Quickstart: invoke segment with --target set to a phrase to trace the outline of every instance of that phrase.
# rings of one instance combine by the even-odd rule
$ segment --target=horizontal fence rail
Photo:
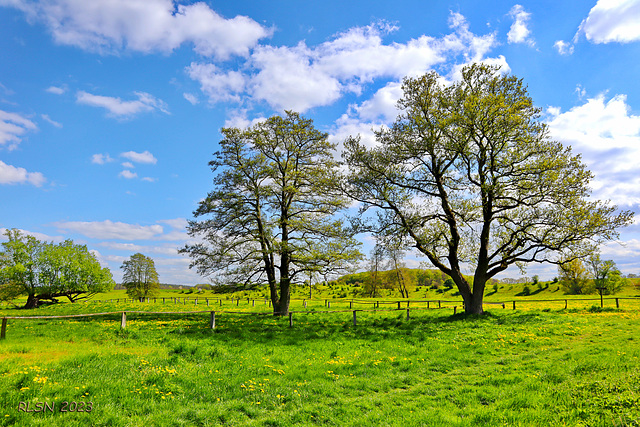
[[[406,310],[406,320],[410,320],[410,310],[453,309],[453,314],[457,313],[458,308],[464,309],[464,303],[459,301],[433,300],[369,300],[351,299],[333,300],[334,303],[349,304],[349,308],[331,310],[331,299],[324,299],[324,306],[328,310],[290,310],[288,314],[289,318],[289,326],[293,326],[293,314],[323,314],[351,312],[353,317],[353,325],[357,326],[357,312],[377,312]],[[126,328],[127,314],[156,315],[170,314],[175,315],[210,313],[209,328],[215,329],[215,314],[235,314],[255,316],[273,315],[272,312],[237,311],[229,310],[163,311],[126,310],[95,313],[41,316],[3,316],[0,332],[0,339],[5,339],[8,320],[41,320],[88,317],[115,315],[121,315],[121,329]],[[564,309],[568,308],[569,302],[595,302],[599,301],[602,308],[605,300],[615,301],[616,308],[620,309],[620,300],[640,301],[639,297],[601,297],[597,298],[536,299],[526,299],[498,302],[484,302],[483,305],[494,305],[501,306],[504,310],[508,305],[515,311],[517,304],[544,303],[564,304]],[[181,302],[176,298],[162,298],[164,304],[168,299],[176,304],[186,304],[188,297],[184,297]],[[355,304],[372,305],[371,309],[353,309]],[[126,298],[122,302],[150,302],[151,299],[141,300]],[[88,303],[106,303],[115,301],[111,300],[96,300],[84,301]],[[230,298],[231,305],[239,306],[241,298]],[[242,298],[254,307],[256,299]],[[208,308],[214,299],[203,298]],[[223,305],[223,298],[215,299],[215,304]],[[307,300],[302,299],[303,308],[307,309]],[[194,298],[193,302],[197,307],[199,298]],[[381,304],[391,306],[388,308],[380,308]],[[271,305],[270,300],[265,300],[265,304]],[[155,302],[161,298],[152,298]],[[292,299],[292,303],[301,299]],[[121,299],[115,299],[117,303]]]

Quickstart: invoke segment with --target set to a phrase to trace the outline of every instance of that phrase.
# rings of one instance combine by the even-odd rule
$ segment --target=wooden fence
[[[322,314],[351,312],[353,325],[357,326],[357,312],[399,311],[406,310],[406,319],[410,319],[410,310],[453,309],[453,314],[456,314],[458,309],[464,309],[464,304],[456,301],[432,300],[403,300],[387,301],[359,300],[355,299],[339,301],[349,305],[349,309],[337,310],[331,310],[331,300],[327,299],[323,303],[328,310],[319,310],[289,311],[289,326],[293,327],[293,314]],[[171,314],[186,314],[209,313],[209,328],[216,329],[216,314],[238,314],[256,316],[272,315],[272,312],[255,312],[220,310],[216,311],[206,310],[198,311],[164,311],[160,312],[142,311],[117,311],[94,313],[54,316],[3,316],[0,332],[0,338],[5,340],[8,320],[56,319],[116,315],[121,315],[121,329],[126,329],[127,314],[150,314],[154,315]],[[561,305],[564,301],[564,309],[568,308],[569,302],[588,302],[599,301],[602,308],[605,300],[615,300],[616,309],[620,309],[620,300],[631,300],[636,302],[640,301],[639,297],[612,297],[602,298],[586,298],[539,300],[517,300],[502,302],[485,302],[484,305],[497,305],[504,309],[508,306],[515,311],[517,304],[546,303],[552,302]],[[181,301],[177,298],[166,298],[175,304],[187,304],[187,296]],[[371,309],[354,309],[354,304],[373,305]],[[254,308],[256,299],[242,298],[247,300],[247,304],[251,304]],[[232,298],[230,303],[239,306],[241,300]],[[88,302],[113,302],[113,300],[93,300]],[[216,299],[215,304],[223,305],[223,299]],[[208,308],[211,302],[207,297],[205,302]],[[303,306],[307,309],[307,300],[302,300]],[[380,308],[381,304],[391,306],[388,308]],[[137,300],[123,299],[123,303]],[[192,302],[198,306],[198,297]],[[265,304],[271,305],[270,301],[265,299]],[[145,302],[151,302],[148,298]],[[121,299],[116,299],[117,303]],[[164,304],[165,298],[162,298]]]

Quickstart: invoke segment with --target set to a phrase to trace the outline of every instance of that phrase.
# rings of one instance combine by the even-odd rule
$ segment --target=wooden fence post
[[[215,329],[215,311],[211,311],[210,318],[210,329]]]
[[[255,307],[255,300],[256,299],[252,300],[252,307]]]
[[[565,308],[564,306],[565,310],[567,309],[568,301],[569,300],[565,299]]]
[[[307,303],[306,298],[304,301],[303,299],[303,303],[305,310],[307,307]]]
[[[398,301],[397,304],[397,309],[399,310],[401,308],[400,305],[400,301]]]
[[[7,320],[7,318],[3,318],[2,321],[2,323],[0,331],[0,339],[2,340],[6,339]]]
[[[441,306],[441,300],[438,300],[438,307],[440,310]]]
[[[328,303],[327,308],[331,308],[331,302],[329,301],[328,300],[327,305]]]
[[[431,308],[430,307],[430,303],[431,302],[427,301],[427,309]]]
[[[291,327],[293,326],[292,313],[293,312],[289,312],[289,326]]]
[[[616,308],[619,309],[619,298],[616,298]]]
[[[126,325],[126,312],[122,312],[121,325],[121,329],[125,329]]]
[[[237,306],[239,306],[239,302],[240,298],[237,298],[236,303]]]
[[[355,327],[357,325],[356,314],[356,310],[353,310],[353,326]]]
[[[516,301],[515,300],[512,302],[513,306],[513,310],[517,309],[516,308]]]
[[[348,308],[352,309],[352,305],[353,303],[354,302],[350,301],[350,307]]]
[[[453,314],[455,315],[457,310],[457,306],[452,307],[454,308],[454,313]]]
[[[406,319],[409,320],[410,318],[410,310],[408,307],[406,310]]]
[[[209,303],[210,305],[208,298],[206,298],[206,303],[208,308],[209,307]]]

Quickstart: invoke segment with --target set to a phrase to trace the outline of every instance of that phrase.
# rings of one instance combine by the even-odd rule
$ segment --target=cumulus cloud
[[[163,227],[159,225],[153,225],[145,226],[120,222],[113,222],[109,220],[99,222],[82,222],[74,221],[53,223],[53,225],[62,231],[78,233],[87,237],[97,239],[117,239],[130,241],[143,240],[148,240],[163,234]]]
[[[599,0],[595,6],[591,9],[587,18],[581,23],[580,32],[583,32],[588,40],[594,43],[607,43],[614,42],[625,43],[640,40],[640,2],[636,0]]]
[[[33,131],[37,129],[36,124],[27,118],[19,114],[0,110],[0,148],[6,148],[10,151],[17,148],[21,141],[24,134],[29,131]]]
[[[237,71],[222,71],[213,64],[192,63],[186,70],[190,78],[199,82],[201,86],[201,90],[207,95],[212,102],[227,101],[231,100],[236,101],[240,100],[239,93],[243,91],[245,86],[245,76],[241,73]],[[197,103],[197,99],[192,95],[184,94],[185,98],[193,104]]]
[[[122,177],[126,179],[132,179],[137,178],[137,173],[133,172],[130,171],[125,169],[126,170],[121,171],[118,176]]]
[[[193,105],[195,105],[199,103],[197,96],[190,93],[184,93],[183,96],[187,101]]]
[[[46,92],[58,95],[61,95],[65,93],[67,89],[64,87],[50,86],[50,87],[46,89]]]
[[[564,55],[569,55],[573,54],[574,50],[574,45],[570,43],[566,42],[562,40],[559,40],[555,42],[553,46],[557,50],[559,54]]]
[[[159,110],[166,114],[169,114],[168,107],[164,101],[160,100],[145,92],[134,92],[138,99],[131,101],[124,101],[119,98],[91,94],[83,91],[78,91],[76,99],[78,103],[91,106],[103,108],[107,110],[111,116],[122,118],[127,117],[131,117],[142,112],[146,112]]]
[[[25,169],[21,167],[17,167],[7,164],[0,160],[0,184],[23,184],[27,183],[39,187],[43,185],[46,181],[46,179],[42,173],[38,172],[29,172]]]
[[[528,25],[531,13],[524,11],[523,5],[515,4],[508,14],[514,21],[507,35],[509,43],[525,43],[532,46],[536,43],[530,37],[530,32]]]
[[[183,44],[190,43],[198,54],[225,59],[232,55],[246,55],[249,51],[260,39],[270,36],[272,31],[245,16],[239,16],[229,19],[224,18],[203,2],[188,4],[180,4],[172,0],[93,0],[89,1],[67,0],[47,0],[39,2],[32,2],[25,0],[13,0],[8,4],[26,13],[30,20],[43,22],[51,32],[57,43],[75,46],[86,50],[107,53],[129,50],[146,53],[157,52],[169,53]]]
[[[156,164],[157,160],[151,152],[147,151],[143,151],[145,152],[140,153],[133,151],[127,151],[129,152],[124,152],[119,155],[133,162],[139,163],[152,164]]]
[[[624,95],[617,95],[607,100],[603,93],[564,113],[558,108],[547,109],[549,116],[548,124],[552,137],[572,147],[574,152],[581,153],[586,164],[595,175],[592,185],[596,197],[610,200],[619,205],[631,205],[640,203],[640,176],[637,172],[637,166],[640,162],[640,116],[633,115]]]
[[[222,70],[214,64],[193,63],[186,70],[189,76],[200,83],[202,91],[208,96],[211,102],[234,100],[245,102],[249,100],[265,102],[276,110],[291,109],[302,112],[314,107],[330,105],[347,93],[361,94],[366,85],[379,78],[398,80],[407,75],[416,76],[447,60],[467,62],[489,61],[485,54],[497,44],[495,34],[478,36],[470,32],[468,24],[462,15],[452,12],[450,22],[452,33],[439,38],[423,36],[401,43],[384,43],[384,37],[397,30],[395,26],[382,22],[362,27],[355,27],[336,35],[330,40],[315,46],[309,46],[303,41],[294,46],[257,46],[247,60],[243,72]],[[493,61],[507,63],[499,58]]]
[[[30,231],[29,230],[17,229],[23,234],[30,235],[41,241],[53,242],[58,243],[62,242],[66,239],[61,236],[52,236],[42,233]],[[0,240],[5,240],[5,234],[7,230],[6,228],[0,228]]]
[[[187,224],[188,226],[188,221],[184,218],[177,218],[173,219],[163,220],[156,221],[168,225],[174,229],[181,230],[186,230]]]
[[[110,154],[95,154],[93,155],[92,156],[92,163],[102,165],[106,163],[112,162],[115,160],[108,155]]]

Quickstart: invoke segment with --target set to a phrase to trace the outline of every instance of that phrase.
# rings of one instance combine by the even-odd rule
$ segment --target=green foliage
[[[627,279],[623,278],[620,271],[612,260],[601,261],[599,253],[594,253],[589,258],[588,262],[594,282],[595,288],[602,291],[603,295],[608,295],[617,293],[626,285]]]
[[[128,295],[133,298],[148,298],[157,295],[159,288],[159,280],[153,259],[140,253],[137,253],[131,256],[129,260],[124,261],[121,267],[123,270],[123,284],[126,289]],[[186,293],[192,293],[194,289],[190,288]]]
[[[417,78],[406,78],[403,83],[403,95],[398,103],[401,113],[394,125],[376,132],[377,146],[369,149],[356,138],[345,140],[345,159],[350,168],[348,195],[362,203],[362,213],[371,208],[378,208],[377,223],[362,222],[361,227],[378,234],[398,235],[408,239],[432,264],[452,278],[464,299],[467,313],[482,313],[484,288],[488,280],[515,263],[554,261],[554,252],[566,250],[575,254],[587,254],[591,242],[616,238],[616,228],[630,224],[632,213],[627,211],[616,214],[616,207],[600,201],[589,201],[589,180],[593,177],[579,158],[560,143],[551,140],[546,126],[540,120],[540,109],[535,107],[522,81],[515,77],[500,73],[497,68],[480,64],[463,67],[461,80],[447,86],[435,71]],[[464,277],[461,270],[463,263],[475,265],[473,285]]]
[[[35,237],[22,234],[19,230],[13,229],[5,232],[8,241],[1,244],[3,249],[0,253],[0,300],[10,300],[22,295],[27,295],[26,308],[36,307],[43,301],[57,302],[59,297],[65,297],[72,302],[90,297],[95,294],[113,289],[115,284],[108,268],[101,267],[94,254],[90,253],[85,245],[78,245],[69,240],[57,244],[39,241]]]
[[[561,287],[566,294],[576,295],[589,294],[595,291],[593,284],[589,279],[587,270],[583,262],[579,259],[574,259],[558,266],[559,280]]]

